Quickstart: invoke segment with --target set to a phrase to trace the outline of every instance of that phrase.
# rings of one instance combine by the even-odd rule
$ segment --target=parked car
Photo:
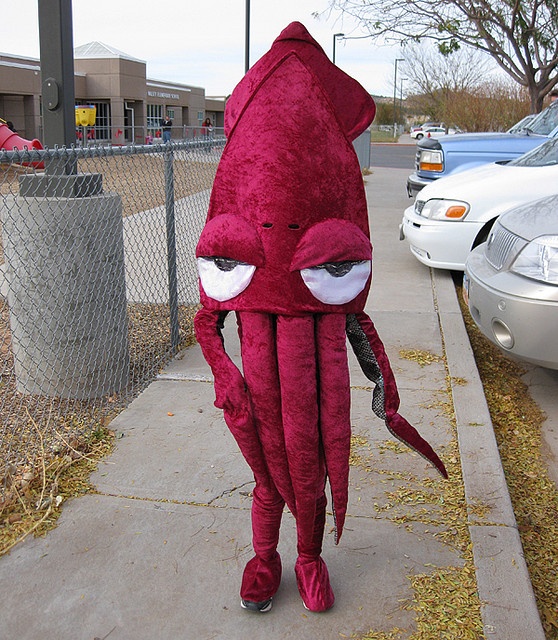
[[[436,126],[432,126],[426,127],[424,126],[419,129],[410,132],[410,137],[419,140],[425,137],[431,137],[435,136],[445,135],[446,131],[443,127]]]
[[[421,262],[431,267],[463,271],[468,252],[486,240],[495,221],[504,210],[550,195],[558,194],[558,136],[513,161],[480,166],[436,181],[422,190],[413,205],[405,210],[400,228],[400,238],[408,241],[412,253]]]
[[[492,229],[487,241],[471,252],[467,259],[464,280],[464,293],[473,319],[484,335],[504,351],[518,358],[547,368],[558,369],[558,194],[514,208],[501,216]]]
[[[558,134],[558,100],[548,107],[515,133],[467,133],[437,138],[424,138],[418,142],[415,160],[415,172],[407,178],[407,193],[412,198],[423,188],[441,178],[484,164],[513,159],[532,149]]]

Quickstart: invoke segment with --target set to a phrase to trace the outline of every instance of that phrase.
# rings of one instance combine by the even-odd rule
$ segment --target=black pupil
[[[331,263],[325,263],[315,268],[324,268],[331,276],[336,277],[342,277],[349,273],[353,267],[362,261],[343,261],[345,262]]]
[[[218,269],[224,272],[228,272],[233,270],[237,266],[243,263],[237,260],[225,258],[215,257],[213,260]]]

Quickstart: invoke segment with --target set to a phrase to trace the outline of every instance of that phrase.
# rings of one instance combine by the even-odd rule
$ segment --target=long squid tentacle
[[[281,403],[282,399],[277,358],[276,339],[276,317],[270,314],[251,312],[238,312],[241,331],[241,345],[244,375],[250,391],[257,431],[270,474],[277,489],[295,516],[297,512],[295,498],[286,450]]]
[[[256,481],[272,490],[272,483],[262,450],[255,423],[249,394],[242,374],[225,351],[222,331],[225,315],[227,314],[202,308],[196,315],[194,322],[196,337],[202,349],[203,354],[211,369],[214,377],[214,386],[216,395],[215,406],[224,410],[224,417],[226,422],[254,475]]]
[[[277,354],[280,383],[284,436],[289,469],[295,497],[297,528],[299,542],[313,533],[317,498],[323,493],[325,482],[325,465],[319,434],[318,386],[315,341],[315,329],[314,316],[310,315],[300,317],[279,315],[277,319]]]
[[[320,426],[328,476],[332,494],[335,529],[335,541],[337,544],[342,534],[347,506],[351,430],[350,419],[350,381],[347,354],[345,326],[346,320],[344,314],[319,314],[316,321],[316,338],[319,368],[320,416]]]
[[[366,376],[377,385],[373,395],[372,410],[380,417],[385,420],[387,426],[392,434],[431,462],[445,478],[449,477],[443,463],[427,441],[423,439],[415,428],[403,417],[398,412],[400,401],[394,376],[385,350],[372,321],[365,312],[347,315],[347,335],[357,358]]]

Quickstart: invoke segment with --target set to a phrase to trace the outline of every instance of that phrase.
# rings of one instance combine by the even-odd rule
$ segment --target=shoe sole
[[[269,600],[261,602],[256,602],[246,601],[241,599],[241,607],[246,610],[258,613],[265,613],[269,612],[272,608],[272,599],[270,598]]]

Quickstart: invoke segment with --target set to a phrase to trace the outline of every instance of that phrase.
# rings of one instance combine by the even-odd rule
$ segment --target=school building
[[[93,42],[76,48],[74,52],[75,105],[94,105],[96,109],[95,125],[84,131],[76,127],[76,140],[79,141],[84,133],[89,139],[109,144],[141,144],[160,136],[160,121],[168,113],[173,122],[172,137],[178,139],[194,136],[208,116],[215,127],[223,127],[225,98],[206,97],[204,88],[146,78],[146,62],[132,57],[100,42]],[[40,60],[0,53],[0,118],[12,122],[19,135],[27,139],[42,139],[41,96],[41,77]]]

